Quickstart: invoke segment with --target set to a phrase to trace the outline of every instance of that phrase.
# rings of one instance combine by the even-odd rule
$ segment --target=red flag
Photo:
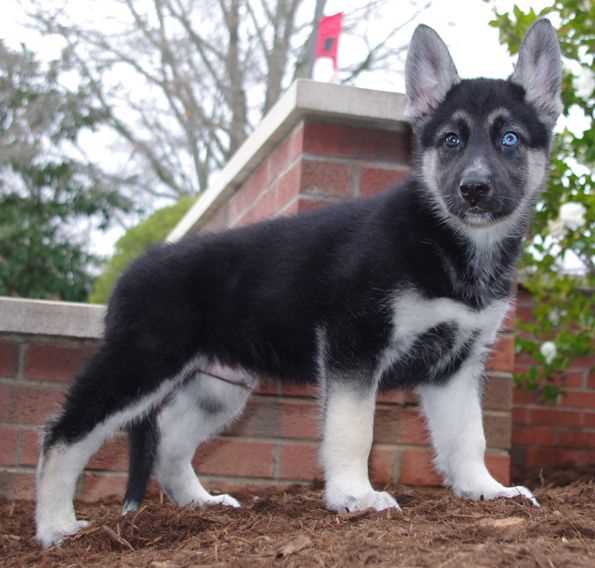
[[[318,27],[318,32],[315,55],[315,58],[326,57],[331,59],[333,63],[333,69],[337,70],[337,59],[339,38],[342,28],[342,23],[343,13],[338,13],[334,15],[321,18]]]

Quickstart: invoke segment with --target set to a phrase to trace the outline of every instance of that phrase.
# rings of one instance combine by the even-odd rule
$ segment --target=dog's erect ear
[[[414,32],[408,51],[405,72],[406,92],[408,100],[406,115],[413,119],[419,119],[431,113],[444,99],[451,87],[460,81],[455,65],[444,42],[432,28],[424,25],[419,25]]]
[[[554,28],[547,19],[538,19],[527,32],[520,47],[518,60],[510,80],[520,85],[525,89],[527,102],[531,103],[536,109],[541,120],[548,125],[553,126],[562,110],[562,105],[560,94],[562,76],[560,48]]]

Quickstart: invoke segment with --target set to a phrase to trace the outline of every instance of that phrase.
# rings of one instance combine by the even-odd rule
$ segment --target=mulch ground
[[[181,509],[157,499],[149,500],[136,514],[120,517],[120,503],[115,500],[77,505],[78,517],[94,521],[90,527],[62,545],[42,552],[32,539],[32,503],[26,501],[0,502],[0,565],[4,567],[134,567],[169,568],[194,567],[324,566],[449,567],[595,567],[595,482],[592,474],[590,479],[576,479],[564,486],[551,486],[542,478],[542,486],[535,492],[543,507],[536,509],[523,500],[501,500],[494,502],[467,502],[455,497],[445,489],[392,488],[402,508],[402,512],[366,512],[354,514],[333,514],[323,509],[320,489],[304,487],[285,489],[263,489],[236,494],[244,506],[237,510],[219,507],[204,510],[187,508]]]

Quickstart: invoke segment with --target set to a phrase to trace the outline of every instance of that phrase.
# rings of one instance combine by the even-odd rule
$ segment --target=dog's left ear
[[[414,120],[422,118],[432,112],[443,101],[451,87],[460,81],[457,70],[446,45],[437,33],[427,25],[419,25],[414,32],[408,51],[405,72],[405,77],[407,100],[406,115]]]
[[[518,60],[510,80],[522,86],[526,94],[526,100],[535,107],[541,120],[552,128],[563,108],[560,95],[562,75],[560,48],[554,28],[547,19],[539,19],[529,28],[520,47]]]

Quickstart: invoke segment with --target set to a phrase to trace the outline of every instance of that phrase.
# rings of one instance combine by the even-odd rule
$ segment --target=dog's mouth
[[[478,227],[483,227],[491,224],[494,222],[494,218],[492,214],[478,207],[470,207],[463,215],[463,219],[465,223],[471,226]]]

